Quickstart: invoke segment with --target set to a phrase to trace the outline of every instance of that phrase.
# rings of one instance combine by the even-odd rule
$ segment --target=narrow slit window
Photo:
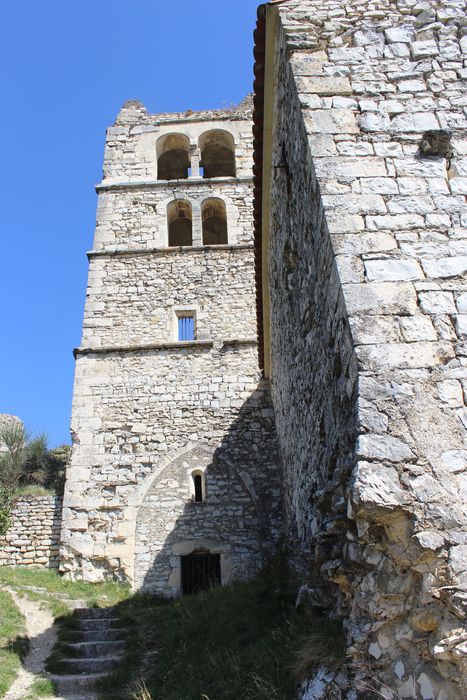
[[[194,316],[186,316],[178,317],[178,341],[189,341],[195,339],[195,329]]]
[[[203,491],[202,478],[201,474],[196,474],[193,476],[194,486],[194,501],[197,502],[202,502],[203,500]]]
[[[192,502],[196,503],[200,503],[206,500],[206,490],[205,473],[201,470],[197,469],[191,473],[190,495]]]

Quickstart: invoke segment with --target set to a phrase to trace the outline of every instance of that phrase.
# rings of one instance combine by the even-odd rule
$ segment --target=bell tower
[[[89,275],[81,346],[75,350],[76,368],[72,418],[73,451],[66,484],[61,552],[61,568],[68,576],[93,581],[113,576],[128,580],[138,589],[170,596],[253,575],[276,545],[281,529],[281,491],[273,413],[268,386],[258,370],[253,246],[251,106],[248,98],[235,109],[177,114],[149,114],[139,102],[126,102],[107,134],[103,181],[98,186],[97,222],[93,248],[89,253]]]

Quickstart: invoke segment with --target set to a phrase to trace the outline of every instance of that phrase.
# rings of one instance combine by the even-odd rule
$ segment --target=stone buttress
[[[71,577],[94,581],[116,576],[131,581],[136,589],[176,596],[186,588],[182,570],[184,557],[207,555],[213,559],[220,582],[253,576],[273,549],[281,529],[281,497],[273,413],[267,384],[261,378],[257,363],[252,210],[252,154],[251,109],[247,101],[234,110],[150,115],[139,102],[127,102],[107,134],[103,181],[97,188],[99,197],[94,245],[89,255],[89,276],[81,347],[75,351],[76,369],[72,416],[73,450],[65,490],[61,544],[61,570]]]

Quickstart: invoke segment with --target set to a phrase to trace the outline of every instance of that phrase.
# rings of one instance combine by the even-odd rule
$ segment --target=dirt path
[[[54,625],[54,619],[49,610],[41,608],[41,603],[19,596],[13,589],[7,588],[6,589],[25,618],[26,632],[31,641],[30,651],[25,658],[16,679],[4,697],[4,700],[19,700],[27,694],[34,680],[43,670],[45,661],[50,654],[56,639],[56,631]]]

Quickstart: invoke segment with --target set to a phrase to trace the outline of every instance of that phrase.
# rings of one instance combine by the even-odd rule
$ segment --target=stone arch
[[[156,144],[157,166],[157,179],[163,180],[187,179],[189,174],[190,162],[189,152],[190,146],[190,140],[186,135],[179,133],[172,133],[160,137]]]
[[[217,459],[215,450],[202,446],[195,446],[174,458],[147,481],[144,493],[140,491],[140,506],[136,514],[135,535],[134,578],[135,588],[171,597],[181,594],[181,558],[201,549],[206,550],[220,556],[223,583],[229,582],[233,578],[248,577],[251,568],[257,567],[261,559],[261,538],[257,524],[258,520],[257,505],[235,466]],[[190,482],[193,472],[202,472],[207,482],[208,498],[199,502],[194,501]],[[252,552],[251,557],[244,553],[250,547]]]
[[[170,202],[167,206],[168,247],[181,246],[190,246],[193,244],[192,231],[192,207],[190,201],[183,199],[177,199]]]
[[[202,226],[202,235],[203,245],[220,245],[228,243],[227,215],[225,202],[220,198],[211,197],[203,201],[201,206]]]
[[[225,130],[219,129],[215,129],[203,133],[199,138],[199,146],[201,154],[201,158],[200,165],[203,169],[203,178],[226,177],[235,177],[236,173],[235,158],[235,144],[234,139],[231,133]]]

